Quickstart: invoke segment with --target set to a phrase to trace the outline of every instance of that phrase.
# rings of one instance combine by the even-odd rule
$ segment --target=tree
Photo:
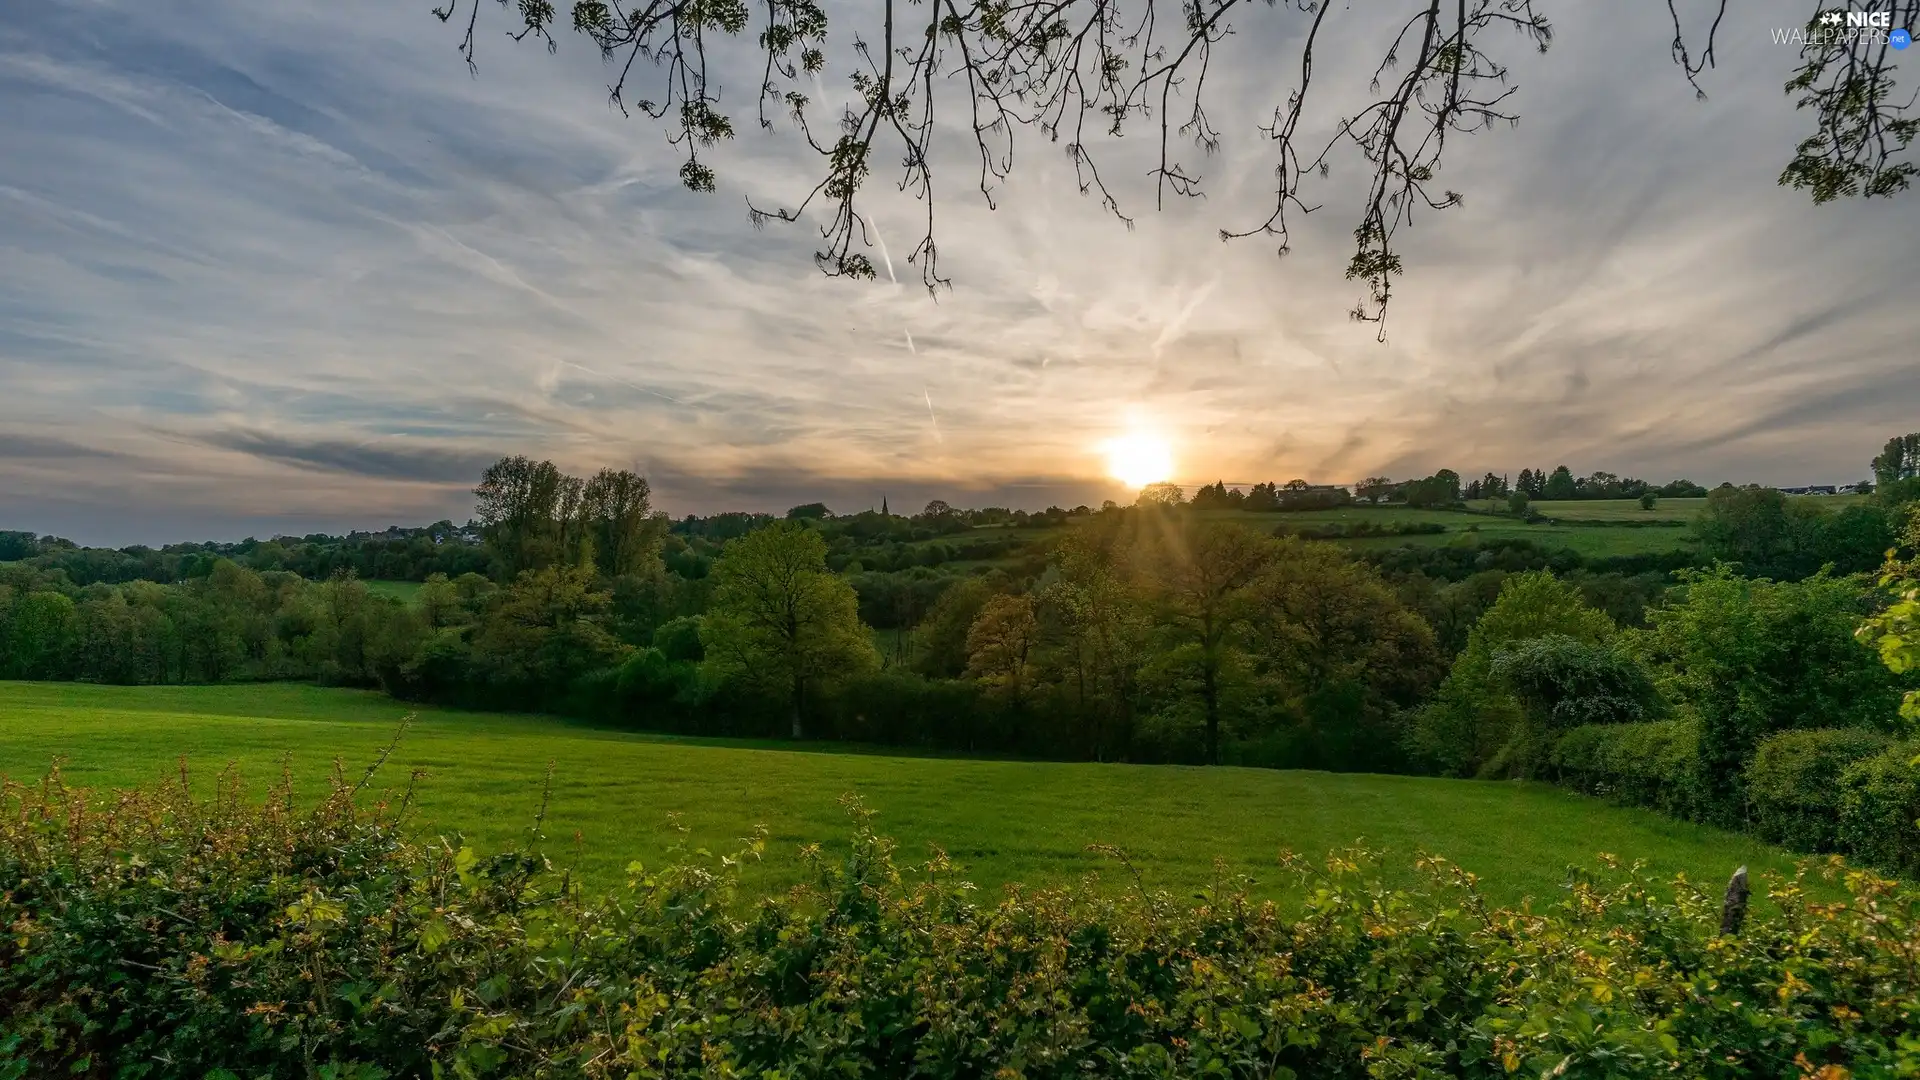
[[[1567,466],[1561,464],[1545,480],[1542,484],[1539,497],[1551,501],[1576,499],[1579,495],[1578,486]]]
[[[1525,490],[1516,490],[1508,496],[1507,503],[1508,511],[1512,516],[1525,519],[1530,514],[1530,497]]]
[[[1920,433],[1912,433],[1889,439],[1881,454],[1875,457],[1871,463],[1877,486],[1884,488],[1904,480],[1910,480],[1920,476]]]
[[[1403,712],[1428,694],[1445,671],[1433,629],[1401,601],[1373,567],[1350,560],[1336,545],[1281,539],[1250,590],[1253,596],[1249,649],[1252,664],[1280,715],[1294,726],[1296,753],[1288,763],[1297,767],[1384,770],[1401,766]]]
[[[488,545],[502,562],[504,579],[510,580],[524,570],[546,566],[562,557],[565,550],[561,530],[561,505],[569,479],[550,461],[535,462],[523,456],[502,457],[487,469],[474,492],[476,499],[475,515]]]
[[[1862,642],[1873,648],[1890,671],[1909,679],[1920,673],[1920,515],[1909,518],[1903,545],[1914,554],[1908,559],[1889,558],[1880,579],[1880,587],[1890,594],[1890,602],[1877,614],[1865,620],[1856,633]],[[1899,714],[1909,722],[1920,722],[1920,689],[1906,689]]]
[[[1185,490],[1179,485],[1167,482],[1160,482],[1147,485],[1141,489],[1136,498],[1137,504],[1146,507],[1182,505],[1185,501]]]
[[[1043,669],[1084,724],[1082,747],[1088,756],[1103,760],[1126,752],[1132,742],[1139,670],[1148,653],[1149,621],[1136,579],[1123,564],[1119,537],[1101,521],[1069,532],[1057,545],[1039,597],[1044,649],[1040,659]]]
[[[708,666],[720,677],[739,681],[781,702],[788,712],[792,737],[802,738],[815,695],[822,687],[879,665],[868,630],[858,619],[856,594],[848,583],[825,568],[826,544],[818,532],[797,521],[775,523],[727,543],[713,567],[715,589],[700,632]]]
[[[1170,649],[1158,660],[1162,666],[1190,679],[1204,725],[1206,760],[1218,764],[1226,673],[1232,668],[1245,648],[1242,639],[1253,611],[1253,596],[1249,588],[1273,554],[1270,541],[1237,524],[1184,522],[1144,536],[1132,555],[1158,608]]]
[[[1395,484],[1390,478],[1382,476],[1373,476],[1363,480],[1356,486],[1354,494],[1358,497],[1366,499],[1371,503],[1378,503],[1393,491]]]
[[[1637,499],[1642,510],[1649,511],[1653,510],[1657,503],[1659,497],[1657,493],[1653,491],[1648,491],[1641,494]]]
[[[1631,656],[1612,644],[1598,644],[1556,634],[1526,639],[1494,651],[1490,672],[1507,689],[1519,705],[1520,719],[1503,750],[1511,775],[1532,779],[1546,763],[1554,740],[1568,729],[1579,725],[1636,722],[1658,714],[1662,703],[1645,669]]]
[[[586,539],[591,542],[594,561],[600,572],[609,578],[658,572],[661,545],[666,529],[666,518],[651,511],[649,481],[631,471],[602,469],[584,485],[581,497]]]
[[[967,634],[968,675],[984,684],[1015,708],[1022,706],[1027,696],[1039,637],[1034,598],[1025,594],[999,594],[988,599]]]
[[[1741,578],[1725,565],[1709,571],[1682,571],[1683,598],[1648,612],[1650,627],[1629,637],[1635,652],[1652,669],[1666,697],[1699,719],[1699,779],[1722,820],[1732,822],[1741,811],[1740,776],[1754,747],[1769,734],[1797,728],[1890,726],[1900,703],[1899,683],[1867,643],[1856,639],[1863,589],[1823,574],[1795,584]]]
[[[553,566],[523,572],[493,605],[474,636],[473,660],[495,689],[539,707],[558,703],[580,676],[616,663],[626,650],[602,625],[612,599],[608,590],[598,583],[595,568],[585,562],[572,566]]]
[[[934,678],[957,678],[965,673],[969,660],[968,637],[971,628],[988,601],[1002,589],[999,583],[982,577],[969,577],[950,583],[939,595],[912,632],[910,667],[917,673]]]
[[[1091,0],[1011,7],[986,0],[934,5],[909,13],[888,2],[873,25],[852,34],[856,57],[846,79],[827,68],[828,9],[815,0],[779,0],[758,21],[747,3],[664,0],[630,10],[606,0],[522,0],[516,37],[557,47],[552,30],[568,20],[617,72],[610,99],[625,112],[634,91],[628,80],[655,73],[665,93],[631,101],[647,118],[666,121],[685,187],[708,193],[718,186],[710,152],[736,132],[707,61],[747,65],[762,74],[754,99],[759,126],[770,130],[783,112],[822,162],[817,181],[800,198],[780,206],[748,205],[753,224],[800,221],[817,198],[827,206],[816,264],[829,275],[871,279],[876,265],[862,248],[874,242],[857,203],[877,160],[900,160],[899,186],[926,204],[925,230],[909,255],[930,291],[948,283],[939,270],[933,190],[936,98],[943,116],[969,118],[961,128],[977,153],[976,187],[990,207],[1011,171],[1020,130],[1035,127],[1048,142],[1066,138],[1078,185],[1122,221],[1130,221],[1101,164],[1109,147],[1143,124],[1158,131],[1154,202],[1203,196],[1201,176],[1178,143],[1189,138],[1202,157],[1221,144],[1207,102],[1208,76],[1221,61],[1214,51],[1236,33],[1234,16],[1260,10],[1237,0],[1203,0],[1178,18]],[[1379,24],[1381,61],[1359,106],[1337,119],[1320,104],[1350,95],[1314,90],[1316,47],[1362,8],[1320,3],[1278,5],[1272,17],[1296,21],[1283,32],[1299,43],[1297,75],[1261,130],[1271,143],[1274,183],[1268,203],[1222,237],[1267,236],[1287,253],[1293,225],[1328,194],[1351,192],[1354,247],[1345,275],[1363,288],[1352,318],[1382,323],[1402,263],[1396,236],[1419,212],[1457,207],[1462,193],[1436,187],[1444,150],[1472,133],[1517,121],[1508,69],[1495,51],[1505,44],[1545,51],[1554,37],[1543,0],[1460,0]],[[1890,51],[1867,37],[1827,34],[1805,45],[1786,92],[1813,115],[1778,183],[1809,193],[1816,205],[1839,197],[1887,197],[1906,189],[1917,166],[1907,155],[1917,129],[1913,103],[1896,88]],[[1718,15],[1691,33],[1673,5],[1672,57],[1697,92],[1730,4],[1721,0]],[[460,53],[475,66],[482,0],[448,0],[434,14],[463,28]],[[856,101],[823,125],[815,87],[848,83]],[[1920,0],[1891,0],[1896,25],[1920,22]],[[1363,162],[1359,178],[1326,179],[1343,152]]]
[[[789,508],[785,515],[787,520],[821,520],[833,516],[826,504],[815,502]]]
[[[1504,581],[1498,600],[1479,620],[1439,690],[1416,718],[1411,740],[1414,753],[1442,773],[1458,776],[1506,776],[1516,763],[1503,752],[1524,717],[1512,691],[1494,673],[1494,657],[1500,649],[1531,639],[1557,635],[1596,646],[1611,641],[1617,631],[1610,617],[1586,605],[1577,588],[1545,571],[1517,574]]]

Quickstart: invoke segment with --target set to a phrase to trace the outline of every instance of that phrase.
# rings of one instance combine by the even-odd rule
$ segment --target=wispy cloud
[[[558,55],[487,39],[477,79],[457,60],[448,30],[416,6],[357,0],[308,7],[219,0],[97,0],[24,6],[0,36],[0,524],[122,541],[464,516],[477,467],[499,452],[546,454],[578,470],[613,464],[644,467],[673,512],[943,496],[1044,504],[1118,495],[1100,476],[1098,445],[1139,410],[1175,439],[1183,478],[1350,480],[1366,474],[1567,464],[1664,477],[1802,482],[1854,478],[1888,432],[1920,413],[1912,360],[1915,317],[1897,289],[1920,271],[1920,199],[1816,208],[1771,182],[1805,123],[1778,90],[1794,59],[1765,30],[1803,17],[1787,0],[1742,4],[1727,23],[1708,101],[1696,102],[1667,59],[1663,9],[1562,4],[1552,53],[1512,58],[1525,122],[1461,141],[1446,178],[1469,202],[1418,222],[1387,345],[1345,319],[1351,161],[1340,163],[1285,262],[1259,241],[1220,245],[1214,233],[1263,217],[1272,148],[1256,130],[1289,88],[1268,62],[1299,28],[1285,7],[1253,9],[1216,70],[1223,152],[1204,161],[1211,197],[1154,214],[1137,149],[1117,147],[1112,169],[1139,227],[1128,232],[1074,191],[1070,163],[1033,142],[993,212],[948,183],[941,257],[959,288],[934,302],[900,263],[919,209],[876,177],[872,218],[901,282],[831,283],[812,272],[809,226],[751,231],[743,204],[791,201],[816,165],[791,138],[744,132],[716,154],[721,193],[685,193],[659,131],[604,107],[606,73],[585,43],[565,39]],[[1351,10],[1317,62],[1332,116],[1366,85],[1370,21],[1395,16],[1392,4]]]

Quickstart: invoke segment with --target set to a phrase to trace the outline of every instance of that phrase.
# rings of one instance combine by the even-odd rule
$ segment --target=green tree
[[[1056,545],[1048,574],[1042,581],[1040,616],[1046,647],[1041,656],[1042,672],[1056,685],[1084,727],[1080,747],[1085,754],[1103,760],[1126,753],[1132,743],[1140,670],[1149,650],[1150,621],[1135,578],[1122,563],[1120,538],[1094,524],[1074,530]]]
[[[987,600],[969,630],[967,641],[968,662],[966,675],[977,680],[1016,709],[1024,705],[1029,691],[1039,643],[1039,628],[1034,598],[1026,594],[999,594]]]
[[[965,673],[968,665],[968,636],[970,629],[989,599],[1002,590],[1000,583],[986,577],[970,577],[953,581],[939,594],[926,615],[911,631],[911,657],[909,665],[915,672],[932,678],[956,678]]]
[[[1559,635],[1593,645],[1608,643],[1617,631],[1609,616],[1587,605],[1576,587],[1542,570],[1514,575],[1503,582],[1499,598],[1478,621],[1438,692],[1416,718],[1411,741],[1414,754],[1445,774],[1459,776],[1505,776],[1512,763],[1502,752],[1524,719],[1520,703],[1494,670],[1494,660],[1498,650],[1530,639]]]
[[[826,686],[879,666],[867,627],[859,621],[856,596],[850,585],[826,569],[826,544],[818,532],[798,522],[777,522],[727,543],[713,569],[716,586],[700,632],[708,664],[718,677],[739,681],[781,702],[788,711],[793,738],[803,738],[815,695]]]
[[[8,669],[12,677],[26,679],[58,679],[71,677],[74,659],[73,650],[78,641],[79,625],[75,602],[63,593],[43,590],[28,592],[13,604],[8,631]]]
[[[1704,554],[1715,560],[1739,564],[1758,574],[1773,572],[1793,547],[1793,529],[1789,521],[1786,497],[1779,490],[1752,485],[1738,487],[1724,485],[1709,493],[1705,508],[1691,526]]]
[[[665,515],[652,511],[650,485],[644,477],[627,470],[602,469],[586,482],[581,495],[586,537],[591,541],[595,562],[601,574],[611,579],[627,575],[644,576],[660,572],[660,552],[667,525]]]
[[[1889,439],[1882,452],[1873,459],[1871,464],[1877,486],[1884,488],[1902,481],[1920,477],[1920,433],[1911,433]]]
[[[1337,545],[1282,539],[1251,588],[1253,599],[1251,661],[1281,720],[1290,724],[1299,753],[1287,765],[1340,769],[1390,769],[1401,765],[1403,713],[1431,691],[1446,669],[1433,630],[1422,617],[1407,607],[1373,568],[1350,559]]]
[[[1890,671],[1910,679],[1920,674],[1920,514],[1910,517],[1903,541],[1912,556],[1906,560],[1890,557],[1880,579],[1880,586],[1891,594],[1888,603],[1880,612],[1865,620],[1855,634],[1875,650]],[[1920,723],[1920,689],[1909,689],[1904,693],[1900,713],[1908,721]]]
[[[1642,510],[1650,511],[1654,509],[1658,501],[1659,496],[1655,491],[1647,491],[1640,495],[1638,501]]]
[[[473,662],[492,685],[531,704],[556,705],[582,675],[615,665],[627,652],[602,624],[611,603],[611,593],[599,583],[594,567],[585,563],[574,566],[553,566],[523,572],[492,605],[473,638]]]
[[[1223,706],[1229,673],[1241,670],[1246,634],[1255,607],[1250,587],[1272,556],[1272,543],[1241,525],[1224,523],[1196,523],[1184,518],[1147,533],[1131,555],[1153,601],[1168,646],[1156,663],[1196,696],[1204,729],[1206,761],[1219,764]]]
[[[475,516],[490,548],[502,564],[502,580],[511,580],[524,570],[546,566],[563,557],[565,551],[561,517],[569,480],[553,463],[516,456],[502,458],[487,469],[474,493],[476,498]]]
[[[1898,684],[1871,647],[1856,638],[1865,597],[1860,587],[1822,574],[1796,584],[1742,578],[1724,565],[1709,571],[1682,571],[1683,595],[1648,614],[1650,628],[1631,634],[1631,647],[1652,670],[1665,697],[1700,721],[1700,781],[1725,821],[1738,816],[1741,775],[1755,746],[1769,734],[1797,728],[1887,726],[1896,717],[1901,697]]]
[[[1543,482],[1540,498],[1551,501],[1574,499],[1578,497],[1578,486],[1568,467],[1561,464]]]
[[[1614,644],[1597,644],[1558,634],[1526,639],[1495,650],[1490,671],[1513,695],[1520,708],[1520,720],[1504,748],[1510,774],[1523,778],[1534,778],[1547,761],[1554,739],[1569,729],[1580,725],[1637,722],[1658,715],[1662,704],[1647,671],[1633,657]]]

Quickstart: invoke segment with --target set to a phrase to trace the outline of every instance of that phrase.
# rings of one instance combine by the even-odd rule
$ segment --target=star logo
[[[1837,11],[1829,11],[1821,14],[1820,19],[1821,24],[1836,25],[1842,22],[1843,15]]]

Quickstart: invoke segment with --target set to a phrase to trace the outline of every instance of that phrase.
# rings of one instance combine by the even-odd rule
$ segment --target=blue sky
[[[1272,164],[1256,126],[1283,97],[1299,20],[1285,5],[1254,8],[1217,69],[1222,152],[1205,161],[1209,198],[1155,215],[1137,141],[1112,149],[1117,191],[1138,223],[1130,232],[1078,194],[1059,150],[1029,138],[996,211],[969,197],[958,160],[942,193],[942,259],[956,289],[932,300],[904,264],[918,208],[875,177],[874,223],[901,282],[828,282],[811,269],[809,227],[750,229],[745,204],[790,201],[809,185],[808,159],[788,131],[764,134],[743,114],[712,196],[681,191],[661,131],[606,107],[607,73],[587,42],[562,34],[557,55],[507,42],[491,4],[476,78],[455,55],[456,34],[414,0],[266,6],[227,0],[82,0],[22,6],[0,28],[0,525],[120,544],[465,518],[477,471],[502,452],[550,456],[567,468],[640,467],[671,513],[921,501],[1071,503],[1126,495],[1102,475],[1101,442],[1141,423],[1166,433],[1186,483],[1551,468],[1788,484],[1855,480],[1884,439],[1920,418],[1912,281],[1920,274],[1920,198],[1818,207],[1772,183],[1805,125],[1779,90],[1795,59],[1768,32],[1806,17],[1797,2],[1738,4],[1699,102],[1670,63],[1664,4],[1551,4],[1558,40],[1545,58],[1512,50],[1521,124],[1461,141],[1444,177],[1468,202],[1415,225],[1387,344],[1345,319],[1356,292],[1342,277],[1354,212],[1338,162],[1316,213],[1284,262],[1261,240],[1221,245],[1215,232],[1259,219]],[[1385,5],[1347,18],[1319,62],[1333,108],[1364,89]],[[831,5],[836,26],[863,24],[868,6]]]

